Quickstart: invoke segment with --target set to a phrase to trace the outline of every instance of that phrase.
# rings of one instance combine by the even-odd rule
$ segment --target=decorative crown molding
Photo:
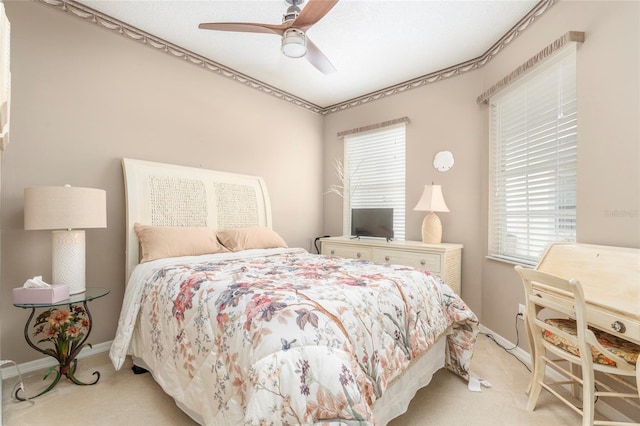
[[[483,54],[475,58],[447,68],[362,96],[328,107],[323,109],[322,113],[327,114],[340,111],[367,103],[390,96],[398,94],[449,78],[457,76],[480,68],[486,64],[505,48],[519,35],[550,8],[558,0],[541,0],[535,7]]]
[[[542,0],[491,47],[478,57],[444,69],[346,101],[324,108],[284,91],[253,78],[233,69],[141,30],[72,0],[35,0],[82,19],[93,23],[105,29],[115,32],[132,40],[140,42],[175,57],[198,66],[262,92],[316,113],[325,115],[372,102],[390,96],[398,94],[468,72],[484,66],[549,9],[558,0]]]
[[[148,33],[126,23],[118,20],[72,0],[35,0],[72,15],[133,40],[140,42],[174,57],[196,65],[249,87],[306,109],[315,113],[323,113],[323,108],[296,96],[260,81],[191,51]]]

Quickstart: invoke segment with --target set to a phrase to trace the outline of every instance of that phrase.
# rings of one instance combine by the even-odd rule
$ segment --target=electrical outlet
[[[518,311],[519,317],[520,319],[524,319],[525,311],[526,313],[525,305],[521,304],[519,304],[518,307]]]

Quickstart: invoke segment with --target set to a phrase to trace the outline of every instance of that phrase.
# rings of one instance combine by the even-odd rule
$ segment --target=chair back
[[[572,356],[567,352],[544,339],[543,334],[551,333],[564,339],[579,350],[580,354],[591,353],[588,341],[595,341],[595,335],[592,340],[586,336],[590,333],[594,334],[588,329],[585,316],[586,306],[583,290],[579,282],[574,279],[568,280],[540,271],[516,266],[516,270],[521,278],[525,289],[527,321],[536,351],[548,350],[563,358],[570,358],[573,363],[583,364],[583,367],[592,368],[592,360],[590,356],[585,357],[584,361],[578,354]],[[571,334],[552,323],[548,323],[540,316],[543,309],[548,309],[557,313],[552,316],[562,316],[574,320],[576,324],[577,335]],[[566,303],[566,297],[571,298],[571,304]],[[557,298],[552,294],[558,294]]]

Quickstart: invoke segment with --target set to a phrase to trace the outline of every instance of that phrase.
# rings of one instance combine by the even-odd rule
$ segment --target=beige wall
[[[124,289],[124,192],[120,159],[129,157],[264,176],[269,189],[273,213],[273,226],[290,245],[309,248],[311,239],[320,233],[322,209],[322,117],[219,76],[39,3],[7,1],[5,5],[12,28],[12,140],[2,157],[2,358],[26,362],[42,356],[26,346],[22,331],[29,312],[11,306],[11,289],[21,285],[29,277],[43,274],[45,281],[51,278],[51,245],[49,231],[23,231],[23,189],[27,186],[68,184],[106,189],[108,204],[108,229],[87,230],[87,284],[111,289],[107,297],[91,303],[95,327],[89,342],[100,343],[113,339]]]
[[[434,181],[443,185],[444,196],[451,212],[440,214],[443,224],[443,241],[463,243],[462,296],[487,327],[515,342],[514,320],[518,303],[524,303],[523,291],[512,265],[484,259],[487,253],[488,109],[476,105],[475,97],[569,30],[586,31],[586,42],[578,49],[578,118],[579,122],[578,153],[578,242],[640,247],[640,107],[639,70],[640,50],[640,2],[594,1],[590,2],[560,1],[487,65],[479,70],[402,94],[328,116],[325,121],[325,187],[337,181],[331,165],[342,153],[342,145],[335,132],[408,115],[411,121],[407,128],[407,239],[420,239],[421,213],[411,211],[421,193],[421,185]],[[337,236],[342,233],[341,198],[326,194],[324,208],[324,232]],[[439,174],[431,165],[434,154],[443,149],[452,150],[457,162],[449,172]],[[611,211],[619,211],[622,216],[611,215]]]

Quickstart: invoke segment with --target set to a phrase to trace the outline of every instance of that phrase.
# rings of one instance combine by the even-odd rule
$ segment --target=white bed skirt
[[[406,412],[410,403],[417,391],[430,383],[434,374],[445,365],[446,333],[439,338],[429,350],[411,364],[408,370],[400,377],[391,384],[382,397],[373,404],[373,412],[378,424],[382,426]],[[199,424],[204,424],[201,415],[187,408],[180,401],[175,401],[177,406]],[[134,365],[148,370],[152,373],[144,361],[140,358],[132,356]]]
[[[426,353],[413,362],[407,371],[395,381],[391,385],[380,399],[374,403],[373,410],[374,415],[379,425],[385,425],[390,421],[406,412],[410,403],[417,391],[430,383],[435,372],[445,366],[445,354],[447,337],[444,333]]]

